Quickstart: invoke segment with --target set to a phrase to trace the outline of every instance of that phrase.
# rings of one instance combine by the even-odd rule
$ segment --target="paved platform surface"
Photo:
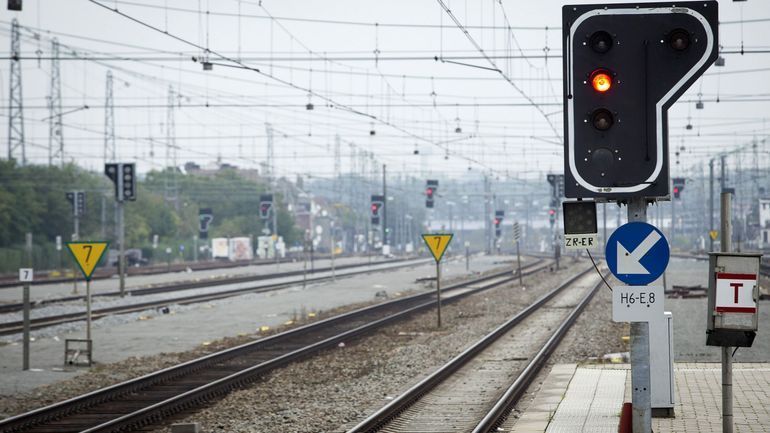
[[[531,405],[507,431],[519,433],[617,432],[622,403],[630,400],[630,368],[627,364],[617,365],[590,365],[560,364],[553,367]],[[721,365],[717,363],[676,363],[675,367],[676,389],[675,418],[653,418],[653,431],[657,433],[688,432],[722,432],[721,417]],[[770,398],[770,363],[737,363],[733,365],[734,379],[734,433],[770,432],[770,407],[767,403]]]

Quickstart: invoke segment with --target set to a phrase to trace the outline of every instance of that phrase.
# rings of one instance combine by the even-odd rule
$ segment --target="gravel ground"
[[[370,302],[356,303],[325,311],[297,311],[296,316],[304,316],[308,313],[315,313],[314,319],[287,324],[254,334],[242,335],[209,342],[195,350],[176,353],[163,353],[154,356],[130,357],[124,361],[106,364],[97,364],[89,371],[73,378],[37,388],[28,392],[20,392],[10,395],[0,395],[0,419],[48,405],[130,379],[184,362],[218,351],[239,345],[307,323],[312,320],[318,320],[366,306],[381,302],[382,298]],[[405,296],[415,291],[403,291],[388,294],[390,298]],[[461,281],[464,277],[441,279],[447,285]],[[483,275],[499,272],[499,268],[479,274]],[[147,312],[152,315],[158,312]],[[426,287],[432,286],[427,282]],[[112,319],[109,317],[101,320]]]
[[[525,279],[526,290],[513,285],[494,289],[443,308],[444,328],[435,330],[435,314],[429,313],[421,314],[406,322],[388,327],[375,335],[322,354],[305,362],[297,363],[269,374],[250,388],[234,392],[224,399],[184,420],[201,422],[205,431],[250,432],[314,432],[341,431],[381,406],[400,391],[419,380],[503,321],[530,303],[538,296],[565,279],[567,275],[586,266],[584,261],[556,274],[544,273]],[[605,339],[596,338],[582,345],[595,344],[592,354],[604,354]],[[168,427],[162,427],[157,432],[169,432]]]
[[[630,334],[629,324],[611,322],[612,304],[611,292],[606,286],[602,286],[573,326],[567,333],[547,364],[534,380],[515,408],[504,427],[508,428],[513,426],[518,415],[527,409],[554,365],[564,363],[576,363],[600,359],[605,354],[612,353],[625,352],[629,350],[629,344],[621,338]]]

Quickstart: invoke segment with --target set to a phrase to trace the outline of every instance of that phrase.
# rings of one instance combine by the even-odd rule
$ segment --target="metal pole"
[[[441,328],[441,306],[440,271],[440,262],[437,260],[436,265],[437,274],[436,281],[437,307],[437,324],[438,328]]]
[[[198,260],[198,237],[197,235],[193,235],[193,258],[194,262],[197,262]]]
[[[77,214],[75,212],[73,219],[73,223],[74,225],[73,230],[72,241],[79,241],[79,219]],[[72,294],[78,294],[77,279],[77,270],[73,262],[73,289]]]
[[[29,370],[30,368],[30,310],[31,307],[30,302],[30,285],[28,281],[23,284],[23,370]]]
[[[649,322],[631,322],[630,326],[631,336],[631,359],[632,381],[632,431],[636,433],[651,433],[652,429],[651,422],[650,364]],[[628,201],[628,222],[646,222],[647,206],[644,198],[633,198]]]
[[[307,240],[305,243],[305,247],[303,250],[303,288],[307,287],[306,286],[307,276],[307,260],[308,262]]]
[[[673,245],[675,237],[675,200],[676,200],[673,196],[671,199],[671,217],[670,238],[671,236],[670,243],[673,248]]]
[[[30,370],[30,322],[30,283],[26,281],[23,285],[23,370]],[[28,268],[32,268],[32,233],[26,233],[27,266]]]
[[[516,246],[517,256],[518,272],[520,284],[521,285],[523,286],[523,279],[521,267],[520,252],[520,243],[517,239]]]
[[[120,282],[120,296],[125,297],[125,268],[126,264],[125,255],[125,237],[124,214],[124,203],[121,201],[118,202],[119,230],[119,250],[118,267]]]
[[[387,187],[386,166],[384,163],[382,167],[383,185],[383,222],[382,226],[383,230],[383,245],[389,245],[389,240],[387,224],[388,204]]]
[[[714,252],[714,240],[711,236],[711,232],[713,232],[715,228],[714,225],[714,159],[709,160],[709,228],[710,232],[709,235],[710,243],[709,252]]]
[[[604,210],[602,211],[603,215],[603,242],[606,246],[607,238],[607,210],[606,206],[607,204],[605,201],[602,208]]]
[[[723,433],[733,433],[733,403],[732,374],[732,364],[731,347],[722,347],[721,355],[722,367],[722,381]],[[721,252],[732,252],[732,211],[731,207],[732,195],[723,191],[720,196],[721,240]]]
[[[465,247],[465,256],[466,272],[470,271],[469,270],[469,247],[467,244]]]
[[[86,331],[86,339],[90,341],[91,339],[92,312],[91,309],[92,304],[90,282],[90,278],[86,280],[86,308],[87,306],[86,313],[86,320],[87,324]]]
[[[274,238],[273,245],[274,254],[275,258],[275,263],[279,265],[280,263],[277,246],[278,242],[278,237],[277,214],[277,196],[274,189],[273,194],[273,200],[271,208],[272,216],[273,233],[272,234]]]
[[[331,262],[332,280],[336,282],[335,265],[335,253],[334,236],[333,223],[334,222],[330,223],[330,244]]]

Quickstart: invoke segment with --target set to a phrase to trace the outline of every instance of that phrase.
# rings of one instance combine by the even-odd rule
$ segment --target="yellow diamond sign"
[[[709,231],[709,235],[712,240],[716,240],[718,236],[718,231],[714,230],[710,230],[712,231]]]
[[[434,234],[423,234],[422,237],[432,254],[437,263],[440,261],[446,249],[453,238],[453,234],[441,234],[438,233]]]
[[[108,246],[108,242],[68,242],[67,247],[78,265],[86,280],[90,280],[92,274]]]

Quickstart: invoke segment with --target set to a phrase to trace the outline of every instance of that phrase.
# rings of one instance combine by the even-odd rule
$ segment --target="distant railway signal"
[[[426,189],[425,193],[426,197],[426,208],[433,208],[434,206],[435,195],[438,188],[438,180],[427,180],[426,185]]]
[[[384,204],[384,195],[371,195],[370,211],[371,223],[373,225],[380,225],[380,211]]]
[[[72,192],[67,192],[65,196],[72,206],[73,216],[84,216],[86,209],[86,195],[84,191],[70,191]]]
[[[115,186],[115,197],[118,202],[131,201],[135,201],[137,196],[136,191],[137,184],[136,179],[136,167],[134,163],[107,163],[105,166],[105,175],[112,181]]]
[[[199,239],[207,239],[210,226],[214,219],[213,212],[211,208],[204,208],[199,210]]]
[[[273,208],[273,194],[261,194],[260,197],[260,203],[259,212],[261,220],[266,220],[270,217],[270,213]]]
[[[674,199],[680,199],[681,192],[684,190],[685,185],[686,181],[685,178],[677,177],[679,178],[673,178],[672,180],[673,186],[672,191]]]
[[[712,0],[694,2],[582,5],[568,5],[563,7],[564,99],[566,198],[600,197],[621,200],[636,197],[656,198],[669,196],[668,109],[704,72],[718,58],[717,2]]]

